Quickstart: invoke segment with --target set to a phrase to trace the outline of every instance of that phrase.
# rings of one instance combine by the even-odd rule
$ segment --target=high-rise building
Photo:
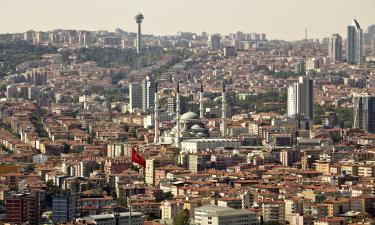
[[[298,74],[303,75],[306,73],[306,65],[304,60],[302,59],[300,59],[295,65],[294,72]]]
[[[333,61],[337,61],[338,62],[342,61],[342,37],[338,34],[334,34],[330,37],[329,42],[329,46],[328,50],[329,52],[329,56]]]
[[[142,98],[143,100],[142,93],[142,85],[138,83],[134,82],[129,85],[129,110],[130,112],[134,112],[137,109],[143,109]]]
[[[218,51],[220,49],[221,45],[221,40],[220,36],[215,34],[216,35],[211,35],[210,38],[210,50],[213,51]]]
[[[71,194],[67,192],[67,193],[56,195],[55,194],[52,198],[52,203],[53,221],[57,223],[69,222],[73,220],[75,216],[73,211],[72,202],[72,198]]]
[[[306,61],[306,70],[309,71],[319,71],[322,67],[323,63],[321,58],[311,58]]]
[[[352,25],[348,25],[347,49],[347,60],[348,64],[361,64],[363,61],[363,32],[358,22],[354,19],[353,20]]]
[[[30,30],[24,33],[24,40],[27,42],[31,42],[33,41],[36,34],[35,31],[31,30]]]
[[[29,193],[14,193],[7,197],[6,198],[5,203],[6,213],[6,217],[5,219],[6,223],[15,224],[23,224],[38,225],[40,216],[39,215],[40,211],[39,210],[39,199],[37,195]]]
[[[372,46],[371,50],[372,48],[372,55],[375,56],[375,37],[372,41],[371,46]]]
[[[44,42],[45,38],[44,40],[45,34],[45,33],[41,31],[37,32],[36,33],[36,41],[37,43],[41,43]]]
[[[368,32],[370,40],[371,41],[375,41],[375,25],[371,25],[369,26],[368,27]]]
[[[241,31],[237,31],[235,36],[236,40],[243,41],[244,39],[244,33]]]
[[[353,127],[355,128],[359,128],[366,132],[375,133],[375,95],[371,95],[366,93],[364,94],[356,94],[353,96],[354,114],[354,123]]]
[[[298,116],[302,116],[310,120],[314,119],[313,118],[313,105],[314,101],[313,94],[313,81],[310,77],[306,77],[300,76],[299,81],[292,84],[288,87],[288,93],[287,112],[288,116],[293,117]]]
[[[142,82],[142,109],[144,112],[148,110],[152,110],[154,108],[155,92],[155,82],[154,77],[150,76],[147,76]]]
[[[93,37],[91,32],[86,31],[82,31],[79,33],[78,40],[79,38],[79,43],[82,44],[92,44],[93,42]]]

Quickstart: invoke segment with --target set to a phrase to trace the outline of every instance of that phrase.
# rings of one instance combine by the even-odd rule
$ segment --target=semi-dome
[[[192,120],[199,119],[199,116],[195,113],[190,111],[185,113],[181,116],[181,120]]]
[[[191,129],[194,130],[199,130],[203,128],[200,126],[201,125],[196,124],[192,126]]]
[[[206,137],[209,135],[207,134],[202,132],[198,132],[196,135],[198,136],[196,137]]]

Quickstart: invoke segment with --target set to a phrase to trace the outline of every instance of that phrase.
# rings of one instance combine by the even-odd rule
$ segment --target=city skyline
[[[137,27],[134,21],[134,16],[139,12],[145,15],[143,26],[144,33],[151,34],[171,35],[181,31],[202,32],[226,34],[238,31],[249,32],[266,33],[269,39],[299,40],[305,38],[305,29],[308,29],[308,38],[319,38],[328,37],[335,32],[346,38],[346,29],[354,17],[360,23],[364,30],[375,21],[375,15],[371,12],[375,5],[375,1],[365,0],[359,3],[347,0],[341,1],[336,0],[327,2],[321,0],[305,2],[301,4],[296,0],[288,0],[282,1],[268,0],[260,2],[239,0],[232,3],[223,5],[223,1],[208,0],[202,3],[197,0],[187,2],[165,0],[161,6],[160,2],[147,2],[143,0],[134,2],[128,1],[119,1],[115,0],[110,2],[81,0],[81,1],[48,2],[37,0],[32,2],[21,0],[0,0],[0,33],[6,33],[23,32],[31,29],[44,31],[53,29],[112,30],[119,28],[136,33]],[[68,12],[67,15],[56,16],[56,8],[60,12]],[[8,19],[18,14],[27,19]],[[341,12],[334,16],[332,12]]]

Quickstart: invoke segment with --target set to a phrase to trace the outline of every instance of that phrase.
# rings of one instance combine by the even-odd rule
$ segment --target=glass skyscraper
[[[358,22],[354,19],[353,20],[352,25],[348,26],[347,48],[347,60],[348,64],[362,64],[363,60],[363,32]]]
[[[359,128],[364,131],[366,132],[375,133],[375,95],[365,94],[356,94],[353,96],[354,112],[354,128]]]

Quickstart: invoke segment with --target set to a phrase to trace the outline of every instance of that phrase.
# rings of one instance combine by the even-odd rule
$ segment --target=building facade
[[[302,116],[310,120],[314,119],[313,118],[313,107],[314,101],[313,92],[314,94],[313,87],[313,80],[308,77],[299,77],[299,81],[293,84],[288,87],[288,91],[287,114],[291,117]]]
[[[155,89],[156,87],[154,77],[150,76],[147,76],[142,82],[142,108],[143,112],[145,112],[154,108],[155,93]]]
[[[39,199],[37,195],[29,193],[14,193],[7,197],[5,201],[6,215],[5,219],[6,223],[15,224],[24,224],[26,223],[32,225],[38,225],[40,217],[39,212],[40,214],[39,207]]]
[[[364,94],[356,94],[353,96],[354,114],[354,123],[353,127],[355,128],[359,128],[364,131],[366,132],[375,133],[375,97],[374,95]]]
[[[334,34],[330,37],[329,42],[329,47],[328,52],[329,50],[329,56],[333,61],[337,62],[341,62],[342,60],[342,37],[338,34]]]
[[[362,64],[363,60],[363,32],[358,22],[354,19],[353,18],[352,24],[348,26],[347,31],[347,60],[348,64]]]
[[[143,109],[143,105],[142,101],[143,97],[142,92],[142,85],[138,83],[134,82],[129,85],[129,111],[132,112],[133,112],[138,109]]]

